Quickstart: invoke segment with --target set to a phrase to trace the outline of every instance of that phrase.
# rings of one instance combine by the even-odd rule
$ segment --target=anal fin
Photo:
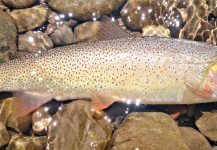
[[[116,101],[117,101],[117,99],[113,97],[105,95],[95,92],[93,92],[92,95],[91,100],[92,98],[92,107],[96,110],[100,110],[104,109],[108,107],[113,103]]]
[[[51,100],[51,97],[49,95],[40,93],[32,92],[20,91],[18,92],[14,92],[13,95],[14,99],[12,105],[12,114],[17,117],[23,116],[29,113],[46,103]]]

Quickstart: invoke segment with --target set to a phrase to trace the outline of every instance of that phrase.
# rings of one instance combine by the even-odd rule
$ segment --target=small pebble
[[[53,46],[53,44],[49,36],[40,31],[28,31],[28,32],[24,34],[20,34],[19,36],[18,45],[18,50],[30,53],[34,53],[36,52],[40,53],[47,50],[52,48]]]
[[[54,44],[59,45],[66,45],[74,43],[76,43],[77,40],[76,39],[72,31],[69,27],[65,25],[62,25],[58,27],[50,36],[50,37]]]
[[[2,122],[0,122],[0,148],[1,148],[7,144],[9,143],[10,139],[10,137],[8,131],[7,132],[5,124]]]
[[[46,146],[46,144],[47,138],[45,136],[35,137],[34,136],[30,137],[28,137],[18,136],[20,135],[13,137],[10,142],[7,148],[5,149],[8,150],[44,150]]]
[[[47,133],[47,128],[52,119],[49,113],[48,112],[49,108],[47,107],[41,107],[39,108],[33,113],[32,118],[33,130],[36,134],[41,135],[46,135]]]

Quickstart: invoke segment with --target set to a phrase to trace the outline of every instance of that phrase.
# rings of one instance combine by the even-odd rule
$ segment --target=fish
[[[34,110],[44,104],[53,99],[60,101],[82,99],[91,99],[93,108],[97,110],[105,109],[115,102],[123,102],[129,104],[189,104],[213,102],[217,101],[217,50],[216,46],[199,42],[181,39],[177,39],[157,37],[132,37],[132,36],[93,42],[88,42],[59,47],[53,49],[41,54],[32,54],[0,64],[0,91],[8,91],[13,93],[14,100],[13,103],[13,112],[18,116],[22,116]]]
[[[97,42],[83,43],[55,48],[47,52],[40,55],[31,54],[24,57],[0,64],[0,91],[8,91],[13,92],[14,99],[14,110],[19,117],[53,99],[60,101],[71,99],[87,99],[91,97],[94,109],[100,110],[105,108],[117,101],[122,102],[138,104],[185,104],[204,103],[217,101],[216,93],[217,91],[217,56],[217,47],[199,42],[177,39],[154,37],[129,37],[110,40],[106,40]]]

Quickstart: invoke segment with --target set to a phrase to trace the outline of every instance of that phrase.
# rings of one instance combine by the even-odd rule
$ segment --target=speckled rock
[[[153,36],[164,37],[168,37],[169,39],[170,35],[170,30],[167,28],[163,26],[159,26],[151,25],[152,26],[147,26],[143,28],[142,29],[142,33],[143,31],[142,35],[145,36]]]
[[[18,8],[23,8],[28,7],[36,2],[38,0],[2,0],[5,4],[11,7]]]
[[[37,137],[28,137],[16,136],[12,138],[7,148],[5,149],[8,150],[44,150],[46,148],[46,144],[47,138],[45,136]]]
[[[63,150],[74,149],[87,150],[85,149],[100,150],[105,149],[107,143],[110,138],[111,134],[111,128],[106,120],[102,119],[103,120],[96,120],[93,118],[94,112],[91,108],[91,103],[87,101],[82,100],[78,100],[67,104],[62,106],[58,112],[53,116],[52,121],[49,126],[48,135],[48,144],[47,149],[54,149],[59,150],[59,149]],[[62,142],[63,139],[66,142]]]
[[[99,18],[104,15],[106,15],[117,9],[123,4],[124,0],[100,0],[102,1],[94,0],[90,0],[92,1],[87,0],[83,0],[79,1],[75,0],[64,0],[66,1],[58,0],[50,0],[48,4],[54,9],[60,11],[60,12],[77,19],[82,20],[92,20],[95,18]]]
[[[50,36],[50,37],[54,44],[59,45],[66,45],[74,43],[76,43],[77,40],[76,39],[72,31],[68,26],[64,25],[60,25]]]
[[[13,98],[9,98],[4,100],[3,101],[1,105],[0,112],[0,121],[5,123],[8,126],[12,128],[18,132],[25,132],[30,128],[31,124],[31,114],[27,114],[27,115],[21,117],[17,117],[13,115],[12,114],[12,106]]]
[[[35,28],[39,27],[44,24],[47,20],[48,16],[48,9],[43,5],[38,5],[30,8],[15,10],[12,11],[11,14],[14,18],[16,21],[19,33],[20,32],[36,29]]]
[[[16,44],[17,31],[15,23],[12,17],[9,15],[5,13],[1,10],[0,11],[0,62],[8,61],[12,55],[14,55],[17,49]]]
[[[49,36],[40,31],[28,31],[28,32],[24,34],[20,34],[19,36],[18,43],[18,50],[20,51],[24,51],[30,53],[40,52],[45,51],[52,48],[53,46],[53,44]]]
[[[112,150],[136,149],[154,149],[167,150],[171,149],[182,150],[188,150],[190,149],[187,145],[183,139],[178,127],[175,121],[168,115],[164,113],[151,112],[147,112],[139,113],[135,112],[128,115],[127,116],[124,121],[114,133],[113,137],[114,139]]]
[[[201,111],[203,112],[198,112],[195,117],[196,121],[196,125],[202,134],[203,134],[211,140],[216,141],[217,141],[217,111],[205,112]]]
[[[211,146],[208,141],[201,133],[194,129],[189,127],[180,127],[179,130],[180,130],[184,140],[187,144],[191,150],[211,150]]]
[[[0,122],[0,148],[1,148],[7,144],[9,143],[10,139],[10,137],[8,131],[7,132],[5,124],[2,122]]]

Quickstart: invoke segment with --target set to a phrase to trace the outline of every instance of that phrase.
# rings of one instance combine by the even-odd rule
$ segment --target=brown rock
[[[189,150],[189,148],[183,139],[178,127],[175,121],[168,115],[164,113],[148,112],[139,113],[135,112],[128,115],[127,116],[124,121],[114,133],[114,137],[113,135],[114,140],[112,150],[137,149],[154,149],[167,150],[171,149],[182,150]]]
[[[9,143],[10,139],[10,137],[8,131],[7,132],[5,124],[2,122],[0,122],[0,148],[1,148],[7,144]]]
[[[7,6],[4,5],[1,0],[0,1],[0,9],[4,11],[8,9]]]
[[[18,8],[23,8],[28,7],[36,2],[38,0],[2,0],[5,4],[11,7]]]
[[[30,8],[15,10],[12,11],[11,14],[14,18],[16,21],[16,22],[18,29],[19,32],[27,31],[32,30],[43,25],[47,20],[48,16],[48,9],[43,5],[38,5]]]
[[[12,17],[6,13],[0,10],[0,62],[8,61],[15,53],[17,49],[16,43],[17,31],[15,23]]]
[[[91,103],[87,101],[82,100],[78,100],[67,104],[62,106],[58,112],[57,113],[52,119],[52,121],[49,126],[48,135],[48,144],[47,149],[55,149],[59,150],[59,149],[63,150],[76,149],[84,150],[91,149],[96,149],[98,150],[105,149],[107,141],[109,141],[111,134],[111,129],[107,121],[103,120],[95,120],[93,117],[94,113],[95,112],[91,110]],[[64,142],[61,141],[64,140]]]
[[[211,146],[208,141],[201,133],[194,129],[189,127],[180,127],[179,129],[181,132],[182,136],[184,140],[187,144],[191,150],[211,150]]]
[[[44,150],[46,146],[46,144],[47,138],[45,136],[37,137],[28,137],[16,136],[12,138],[7,148],[5,149],[8,150]]]
[[[99,18],[104,15],[106,15],[117,9],[123,4],[124,0],[101,0],[100,2],[97,0],[93,0],[89,1],[85,0],[78,1],[74,0],[64,0],[66,1],[58,0],[50,0],[48,4],[54,9],[55,9],[67,15],[80,20],[90,20],[94,19]]]
[[[47,128],[52,119],[49,113],[48,114],[48,110],[49,108],[47,107],[41,107],[39,108],[34,112],[32,116],[32,120],[33,130],[36,134],[43,135],[47,134]]]
[[[69,27],[65,25],[62,25],[58,27],[50,36],[50,37],[54,44],[59,45],[66,45],[74,43],[76,43],[77,40],[76,39],[72,31]]]
[[[217,141],[217,111],[213,111],[209,112],[198,112],[196,115],[196,125],[202,134],[203,134],[211,140],[216,141]]]
[[[20,34],[19,37],[18,46],[18,50],[21,51],[29,53],[34,53],[39,52],[39,53],[47,50],[52,48],[53,46],[53,44],[51,40],[47,35],[40,31],[28,31],[28,32],[24,34]]]
[[[159,26],[152,25],[148,26],[147,26],[143,28],[142,27],[143,36],[153,36],[164,37],[168,37],[168,38],[170,37],[170,33],[169,29],[163,26]]]
[[[178,2],[173,1],[165,0],[167,1],[162,1],[156,0],[158,1],[144,0],[128,0],[124,7],[122,8],[121,13],[121,17],[124,23],[129,27],[134,30],[140,30],[145,27],[151,25],[162,25],[166,27],[175,27],[179,28],[183,21],[182,20],[182,16],[178,9],[176,7],[176,3]]]
[[[7,127],[8,126],[12,128],[18,132],[25,132],[30,128],[31,122],[31,114],[28,114],[24,116],[20,117],[16,117],[12,115],[12,106],[13,98],[10,98],[3,100],[3,102],[1,106],[0,113],[0,121],[5,123]]]

